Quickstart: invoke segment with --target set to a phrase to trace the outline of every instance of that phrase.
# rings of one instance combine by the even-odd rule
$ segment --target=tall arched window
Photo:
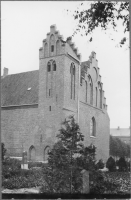
[[[94,117],[93,116],[90,122],[90,136],[92,136],[96,137],[96,122]]]
[[[97,106],[97,86],[96,88],[96,108]]]
[[[93,105],[93,84],[91,80],[90,85],[90,104]]]
[[[48,62],[47,67],[47,72],[51,72],[51,64],[52,63]]]
[[[49,44],[45,43],[44,48],[44,57],[48,57],[48,45]]]
[[[99,106],[102,110],[102,88],[100,82],[99,82],[98,86],[99,84]]]
[[[60,42],[61,41],[57,40],[56,45],[56,55],[59,55],[60,53]]]
[[[86,87],[86,103],[87,101],[87,81],[85,81]]]
[[[100,107],[102,110],[102,87],[100,90]]]
[[[56,73],[55,73],[57,69],[56,62],[54,60],[50,60],[47,64],[47,69],[46,84],[46,97],[50,97],[50,98],[54,96],[55,90],[56,81],[55,83],[56,80]]]
[[[74,99],[75,101],[75,67],[74,63],[72,63],[70,68],[71,78],[71,99]]]
[[[55,38],[53,34],[52,34],[50,38],[50,55],[53,56],[54,55],[55,47]]]
[[[53,71],[56,71],[56,62],[54,60],[52,63],[53,69]]]
[[[93,104],[93,86],[92,79],[90,75],[88,75],[89,91],[88,93],[89,97],[89,102],[92,106]]]

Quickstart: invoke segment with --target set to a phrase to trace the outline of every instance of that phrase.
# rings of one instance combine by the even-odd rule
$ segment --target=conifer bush
[[[60,133],[57,135],[58,139],[58,141],[53,147],[49,154],[48,161],[48,165],[47,170],[45,176],[45,180],[47,184],[46,187],[41,188],[41,192],[54,193],[80,193],[82,185],[81,172],[83,169],[90,170],[95,170],[95,152],[96,148],[92,145],[91,144],[88,148],[83,145],[84,137],[80,131],[79,126],[75,121],[74,117],[70,116],[69,118],[62,123],[62,128],[60,129]]]
[[[110,172],[116,171],[116,164],[114,159],[110,156],[107,161],[106,164],[107,169],[108,168]]]
[[[117,162],[119,169],[119,171],[122,172],[127,171],[127,164],[124,157],[122,157],[118,160],[118,164]]]

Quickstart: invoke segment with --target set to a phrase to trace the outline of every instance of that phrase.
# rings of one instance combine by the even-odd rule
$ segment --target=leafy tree
[[[81,190],[81,185],[82,187],[81,181],[82,181],[81,177],[81,173],[82,169],[89,169],[89,165],[94,162],[95,148],[92,148],[92,145],[86,148],[84,147],[83,143],[84,137],[80,131],[79,126],[75,121],[74,117],[70,115],[69,119],[64,121],[60,130],[60,133],[56,136],[58,137],[58,141],[53,147],[49,154],[48,161],[48,168],[46,173],[45,178],[47,184],[46,187],[46,191],[49,193],[71,193],[69,192],[75,193],[75,192],[79,193]],[[45,188],[43,187],[41,191],[45,193]]]
[[[77,27],[73,35],[73,37],[76,33],[82,31],[80,30],[84,30],[85,35],[88,35],[92,33],[96,28],[101,27],[103,31],[104,30],[106,31],[107,29],[112,27],[114,31],[117,31],[117,22],[121,20],[123,24],[123,34],[127,32],[129,32],[129,1],[122,2],[118,2],[114,1],[115,2],[107,1],[97,1],[90,3],[90,5],[88,9],[84,4],[84,7],[81,11],[80,7],[82,8],[83,4],[82,2],[79,8],[76,9],[74,14],[73,15],[74,18],[77,22]],[[123,37],[120,42],[120,46],[122,47],[122,45],[126,42],[127,38],[125,37]],[[91,42],[93,38],[91,37],[89,41]]]
[[[4,143],[1,144],[2,154],[2,161],[4,161],[4,158],[7,150],[6,149]]]
[[[119,149],[118,144],[116,138],[113,138],[111,135],[110,137],[110,155],[114,157],[118,157],[118,151]]]
[[[114,159],[110,156],[107,161],[106,164],[107,169],[108,168],[110,172],[112,172],[116,170],[116,164]]]
[[[129,158],[130,156],[130,146],[127,144],[126,144],[123,142],[118,138],[117,138],[110,136],[110,155],[117,158],[120,157],[124,157]]]
[[[92,145],[87,146],[89,147],[84,147],[81,151],[81,156],[76,158],[77,162],[77,165],[80,166],[80,167],[86,169],[84,170],[89,170],[90,172],[95,170],[97,169],[95,156],[96,148],[95,146],[91,144]]]

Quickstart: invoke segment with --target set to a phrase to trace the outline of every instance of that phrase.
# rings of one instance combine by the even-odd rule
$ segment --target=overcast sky
[[[46,1],[45,2],[39,1],[1,1],[1,58],[1,74],[3,74],[3,68],[5,67],[9,68],[9,74],[19,73],[27,71],[36,70],[39,68],[39,49],[42,45],[42,40],[46,38],[46,34],[50,31],[50,25],[56,24],[57,29],[64,38],[65,39],[73,33],[76,23],[72,17],[72,13],[80,4],[80,2],[68,2],[70,1],[62,2],[58,1],[54,2]],[[123,36],[122,30],[122,26],[123,25],[119,24],[119,30],[116,34],[109,29],[106,34],[102,31],[100,29],[95,31],[93,35],[93,42],[89,43],[88,41],[89,37],[83,37],[79,34],[74,37],[73,41],[78,49],[82,56],[82,61],[86,61],[89,58],[91,51],[95,51],[98,62],[98,66],[100,69],[100,75],[102,76],[103,88],[105,92],[106,101],[108,106],[108,112],[110,119],[110,128],[116,128],[119,126],[122,128],[128,128],[130,125],[130,113],[129,72],[129,51],[127,47],[119,48],[115,47]],[[115,38],[115,42],[110,39]],[[67,13],[67,9],[71,11]]]

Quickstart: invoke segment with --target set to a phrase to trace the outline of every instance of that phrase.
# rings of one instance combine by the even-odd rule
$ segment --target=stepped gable
[[[72,37],[68,37],[65,42],[62,35],[61,36],[58,30],[57,32],[56,25],[51,25],[50,27],[50,31],[47,35],[46,39],[43,40],[42,46],[39,50],[39,58],[42,59],[46,57],[52,56],[55,55],[63,54],[68,53],[73,55],[70,56],[76,56],[76,59],[80,60],[81,59],[81,55],[82,54],[78,53],[78,49],[76,48],[74,43],[72,41]],[[53,43],[55,48],[54,49],[54,53],[52,54],[50,53],[51,43],[52,41]],[[67,43],[72,51],[72,54],[68,47],[67,45]]]
[[[6,106],[27,105],[34,104],[38,103],[38,91],[39,71],[37,70],[33,71],[31,71],[22,73],[9,75],[7,76],[1,80],[1,106]]]
[[[75,54],[78,60],[81,60],[81,55],[82,54],[78,53],[78,48],[76,48],[74,43],[72,41],[72,37],[67,37],[66,42],[68,43],[72,50]]]
[[[63,36],[61,35],[60,34],[58,30],[56,29],[56,25],[51,25],[50,27],[50,31],[48,34],[47,32],[46,39],[44,39],[42,43],[42,47],[39,50],[39,58],[41,59],[47,57],[58,55],[64,53],[65,53],[65,47],[64,49],[66,41],[63,40]],[[50,53],[51,44],[55,45],[54,46],[54,50],[53,53]]]
[[[103,92],[104,101],[103,102],[104,108],[107,109],[106,100],[106,98],[104,96],[103,84],[101,79],[102,79],[100,74],[100,70],[98,66],[98,60],[96,58],[96,53],[93,51],[92,51],[90,56],[89,57],[88,61],[85,61],[81,63],[81,78],[80,82],[82,87],[82,79],[87,80],[88,80],[89,76],[92,80],[94,85],[94,87],[98,87],[99,90],[100,88]]]

